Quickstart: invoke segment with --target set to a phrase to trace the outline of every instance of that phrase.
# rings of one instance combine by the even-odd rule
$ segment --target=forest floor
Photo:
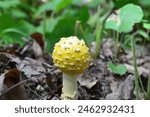
[[[0,48],[0,88],[3,87],[4,83],[5,82],[1,81],[2,77],[5,77],[6,72],[16,67],[20,72],[22,77],[20,79],[19,83],[24,85],[25,89],[25,93],[27,93],[27,99],[32,100],[59,100],[60,98],[62,87],[62,72],[57,68],[53,64],[51,56],[48,52],[42,52],[40,46],[36,42],[32,42],[28,41],[22,48],[17,44],[9,45],[1,47]],[[114,44],[112,39],[105,39],[102,43],[100,48],[100,52],[97,60],[93,60],[92,58],[89,67],[84,73],[79,76],[78,81],[78,89],[79,95],[78,99],[81,100],[127,100],[131,99],[131,100],[135,99],[135,91],[134,70],[132,56],[132,50],[127,50],[119,49],[118,58],[117,63],[120,63],[126,66],[127,70],[126,74],[122,75],[115,74],[109,69],[108,64],[109,62],[114,60]],[[139,74],[143,83],[145,90],[147,90],[147,84],[148,76],[150,72],[150,44],[144,47],[136,45],[136,52],[138,68]],[[4,95],[8,91],[6,87],[4,90],[0,89],[0,94]],[[140,99],[144,99],[144,94],[141,90],[140,95]],[[91,48],[90,48],[92,53],[95,46],[93,41]],[[12,99],[17,99],[16,97]]]

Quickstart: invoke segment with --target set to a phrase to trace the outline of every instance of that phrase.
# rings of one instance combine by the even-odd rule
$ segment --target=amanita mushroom
[[[61,38],[61,40],[57,43],[55,45],[54,50],[52,54],[54,65],[58,67],[63,73],[63,85],[61,98],[64,99],[76,99],[78,98],[77,85],[77,79],[78,75],[84,72],[87,68],[89,64],[90,59],[90,55],[89,48],[86,46],[84,41],[83,40],[79,40],[76,36],[70,36],[72,37],[65,38]]]

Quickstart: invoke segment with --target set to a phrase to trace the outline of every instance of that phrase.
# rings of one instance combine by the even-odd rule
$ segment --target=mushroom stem
[[[78,74],[71,74],[63,73],[63,85],[61,98],[65,100],[76,100],[78,98],[77,85],[77,80]]]

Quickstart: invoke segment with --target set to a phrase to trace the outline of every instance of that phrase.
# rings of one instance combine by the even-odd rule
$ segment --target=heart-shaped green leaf
[[[119,13],[118,14],[115,18],[111,19],[113,18],[109,19],[108,17],[108,20],[106,22],[105,28],[110,29],[116,30],[118,32],[130,32],[132,29],[134,25],[135,24],[141,22],[143,17],[143,12],[140,6],[139,6],[132,4],[128,4],[123,7],[119,9]]]
[[[118,66],[114,65],[111,61],[109,64],[108,62],[108,66],[112,72],[116,74],[123,75],[127,72],[127,70],[125,66],[121,64],[117,65]]]

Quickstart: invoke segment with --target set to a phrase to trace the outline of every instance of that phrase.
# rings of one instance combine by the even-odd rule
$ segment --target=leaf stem
[[[119,41],[119,32],[116,33],[115,46],[115,61],[117,61],[118,51],[118,47],[119,43],[118,45]]]
[[[134,70],[135,84],[136,98],[137,99],[139,99],[139,76],[137,67],[136,56],[135,43],[134,38],[131,39],[132,46],[133,60]]]
[[[95,51],[94,58],[95,60],[98,56],[100,48],[101,40],[102,42],[103,29],[103,25],[97,25],[96,32],[97,30],[96,35],[96,44]]]
[[[150,100],[150,73],[148,79],[147,92],[147,99]]]
[[[93,56],[94,60],[95,59],[97,58],[100,51],[100,48],[101,42],[103,38],[103,34],[105,23],[110,14],[111,14],[112,10],[109,10],[109,11],[105,13],[105,15],[101,18],[99,18],[98,22],[97,20],[96,31],[96,43],[95,52]],[[99,13],[99,10],[98,11]]]
[[[85,31],[84,31],[80,21],[77,20],[75,26],[75,31],[74,35],[77,36],[79,32],[80,31],[83,37],[84,42],[85,40],[86,45],[88,45],[87,41],[87,37],[86,36]]]

